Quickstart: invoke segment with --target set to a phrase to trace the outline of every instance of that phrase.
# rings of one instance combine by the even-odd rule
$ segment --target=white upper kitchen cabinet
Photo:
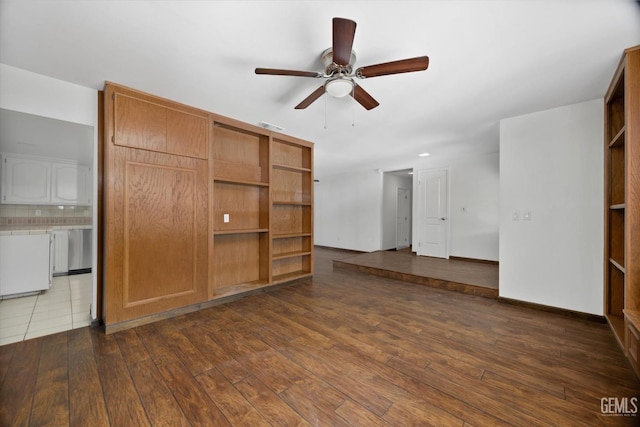
[[[56,204],[87,205],[91,204],[91,186],[89,185],[91,177],[89,167],[74,164],[52,163],[51,176],[51,203]]]
[[[6,156],[2,156],[1,193],[3,203],[30,204],[43,204],[50,203],[51,197],[50,181],[51,167],[51,163],[44,161],[20,157]]]
[[[2,156],[0,180],[0,202],[8,204],[25,204],[84,205],[91,205],[92,193],[92,176],[90,168],[76,163],[44,158],[33,158],[26,156],[4,153]]]

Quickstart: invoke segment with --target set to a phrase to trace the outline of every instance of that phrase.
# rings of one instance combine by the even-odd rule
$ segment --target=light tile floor
[[[61,276],[54,277],[51,288],[36,295],[0,300],[0,345],[3,345],[28,339],[91,325],[90,306],[92,300],[92,274],[81,274],[79,275]]]

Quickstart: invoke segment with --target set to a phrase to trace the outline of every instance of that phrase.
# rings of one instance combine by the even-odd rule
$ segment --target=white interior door
[[[405,188],[397,188],[397,214],[396,243],[396,248],[399,249],[409,247],[411,243],[410,238],[411,210],[410,191]]]
[[[448,170],[423,170],[418,172],[418,206],[417,213],[419,217],[418,222],[418,242],[414,246],[418,255],[445,258],[449,258],[448,245]]]

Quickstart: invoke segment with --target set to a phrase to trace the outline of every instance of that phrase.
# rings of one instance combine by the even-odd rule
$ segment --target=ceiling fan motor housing
[[[349,63],[345,66],[337,65],[333,60],[333,48],[329,46],[321,55],[321,61],[324,67],[326,76],[330,76],[336,74],[350,75],[353,70],[353,66],[356,61],[356,54],[354,50],[351,51]]]

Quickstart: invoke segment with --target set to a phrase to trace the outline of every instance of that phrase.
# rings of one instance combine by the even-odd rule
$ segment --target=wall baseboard
[[[314,245],[315,248],[318,248],[332,250],[336,250],[354,253],[355,254],[362,254],[367,252],[357,250],[347,249],[334,247],[319,245]]]
[[[480,259],[463,257],[454,256],[450,256],[449,259],[456,260],[458,260],[472,262],[482,263],[494,265],[499,265],[499,261],[489,260]]]
[[[566,309],[539,304],[525,301],[502,297],[498,297],[497,300],[502,303],[523,307],[539,310],[574,318],[605,324],[608,322],[604,316],[587,313]]]

